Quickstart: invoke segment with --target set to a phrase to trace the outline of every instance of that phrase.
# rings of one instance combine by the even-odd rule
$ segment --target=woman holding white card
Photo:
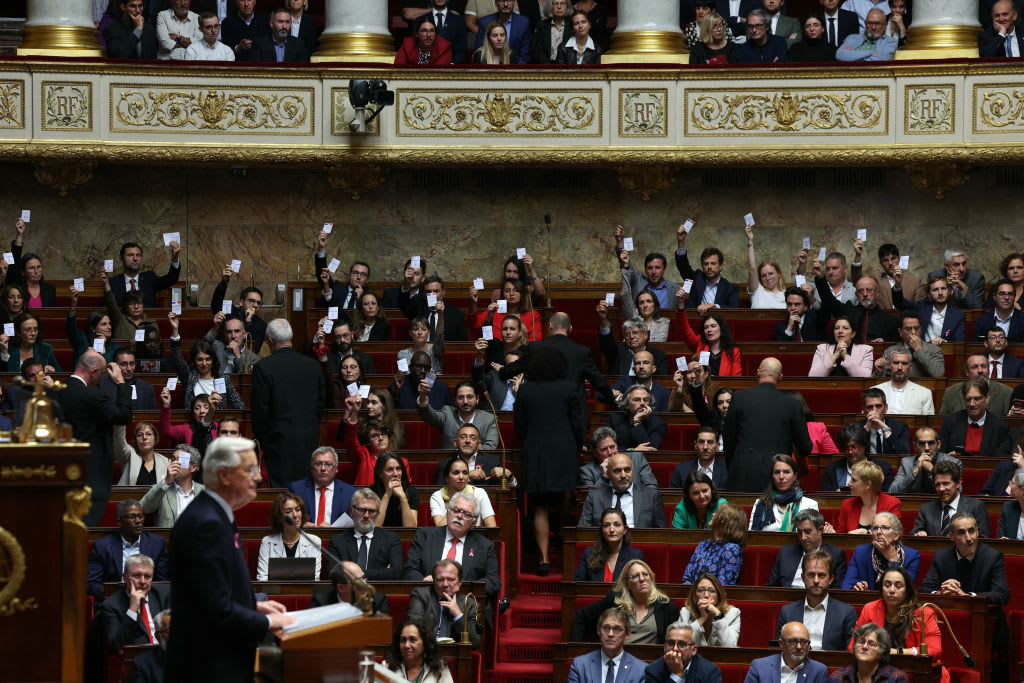
[[[160,437],[155,426],[145,420],[135,423],[133,431],[134,447],[126,442],[126,426],[115,426],[113,432],[114,454],[121,466],[121,475],[118,481],[118,486],[133,486],[152,485],[165,479],[170,460],[167,457],[155,451]]]
[[[209,443],[218,436],[218,426],[213,418],[220,401],[219,395],[215,401],[213,397],[202,394],[196,396],[192,403],[189,420],[172,426],[170,419],[171,392],[165,385],[160,392],[160,427],[166,439],[173,444],[182,443],[188,443],[204,454]]]
[[[23,361],[34,357],[43,363],[45,374],[62,371],[56,359],[51,345],[41,341],[39,318],[28,312],[21,314],[14,319],[13,325],[14,337],[7,334],[0,335],[0,360],[7,365],[7,372],[20,372]]]
[[[747,239],[748,275],[748,292],[751,297],[751,309],[786,309],[785,290],[782,281],[781,267],[773,261],[762,261],[759,265],[756,260],[752,226],[747,225],[745,229]]]
[[[56,288],[51,284],[44,281],[43,276],[43,268],[40,257],[32,252],[23,255],[15,266],[15,273],[18,283],[23,284],[29,295],[27,308],[52,307],[57,306],[56,295]]]
[[[472,318],[473,329],[480,329],[491,326],[493,336],[499,336],[505,315],[516,314],[526,331],[526,341],[535,341],[543,338],[543,322],[537,312],[533,310],[527,289],[522,281],[507,279],[502,284],[501,295],[502,299],[492,300],[485,311],[477,312],[478,291],[474,288],[470,289],[471,304],[469,314]]]
[[[421,351],[427,353],[431,359],[431,369],[436,374],[442,374],[444,353],[444,302],[439,300],[436,304],[436,327],[434,333],[430,332],[428,321],[425,317],[417,316],[410,321],[409,333],[413,343],[411,347],[399,351],[397,357],[399,361],[404,360],[410,363],[414,353]]]
[[[219,404],[226,397],[228,407],[234,410],[245,410],[244,402],[233,385],[230,377],[222,376],[216,349],[211,343],[201,340],[194,345],[190,355],[190,362],[186,363],[181,350],[181,338],[179,334],[179,318],[172,310],[167,316],[171,326],[170,341],[172,356],[177,374],[185,389],[184,408],[190,409],[195,396],[202,394],[209,395],[212,403]]]
[[[508,257],[503,265],[502,280],[524,281],[527,290],[530,294],[532,303],[532,296],[545,297],[547,293],[542,279],[535,270],[533,258],[523,249],[523,256],[513,255]],[[495,290],[494,294],[499,295],[499,291]]]
[[[110,317],[102,310],[93,311],[87,318],[84,333],[78,330],[76,316],[79,291],[73,285],[69,290],[71,302],[67,314],[65,323],[67,339],[73,350],[73,364],[77,364],[78,358],[87,350],[91,348],[101,353],[107,362],[112,362],[116,350],[120,347],[111,341],[112,333],[112,325]]]
[[[873,369],[873,351],[871,345],[854,343],[856,332],[851,319],[846,315],[835,318],[833,330],[835,344],[824,343],[817,345],[812,361],[808,377],[834,377],[838,376],[861,377],[871,377]]]
[[[342,420],[345,425],[344,444],[349,459],[356,466],[356,473],[353,484],[357,486],[372,486],[375,480],[374,469],[378,458],[399,446],[392,428],[381,419],[372,419],[359,423],[358,414],[362,399],[361,394],[357,393],[346,397],[346,411]],[[402,457],[407,473],[410,468],[407,460]]]
[[[700,335],[694,332],[688,321],[686,303],[690,295],[681,287],[676,291],[677,313],[683,339],[700,360],[701,365],[708,367],[708,374],[712,376],[742,376],[742,366],[740,350],[735,344],[731,332],[724,318],[713,310],[703,316]],[[702,355],[705,351],[709,354],[706,358]]]

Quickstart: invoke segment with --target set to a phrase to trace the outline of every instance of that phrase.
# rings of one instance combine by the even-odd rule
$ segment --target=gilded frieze
[[[643,137],[668,137],[668,90],[664,88],[649,89],[645,88],[624,88],[619,90],[619,136],[624,138]]]
[[[25,125],[25,100],[24,96],[25,86],[25,80],[0,80],[0,129],[23,129]]]
[[[905,123],[904,130],[905,134],[951,134],[955,132],[956,90],[954,84],[916,85],[905,85],[905,103],[904,107]]]
[[[998,83],[974,84],[974,132],[982,134],[1012,134],[1018,136],[1024,129],[1024,83]]]
[[[42,81],[41,86],[41,97],[43,106],[41,110],[41,129],[47,131],[91,131],[93,127],[92,106],[92,84],[88,82],[62,82]]]

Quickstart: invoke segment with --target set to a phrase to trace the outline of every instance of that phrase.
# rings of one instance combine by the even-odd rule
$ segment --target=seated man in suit
[[[152,644],[156,642],[156,627],[155,616],[162,610],[170,606],[170,587],[166,585],[153,586],[154,562],[150,557],[137,553],[126,557],[123,575],[124,587],[113,594],[102,603],[95,617],[101,623],[108,653],[117,654],[125,645],[138,644]]]
[[[489,540],[473,531],[477,515],[477,502],[474,496],[459,492],[448,501],[445,526],[420,528],[415,535],[402,572],[402,580],[433,581],[431,572],[435,563],[442,558],[453,559],[459,562],[463,569],[463,580],[473,581],[482,580],[486,582],[486,595],[493,600],[501,588],[500,572],[493,543]]]
[[[987,379],[978,378],[961,383],[961,392],[966,408],[946,416],[940,429],[939,437],[949,453],[961,458],[966,455],[978,455],[984,457],[1003,457],[1009,454],[1011,447],[1009,427],[1002,418],[988,410],[990,383]]]
[[[988,383],[989,397],[989,410],[998,416],[1006,415],[1010,410],[1012,390],[1007,385],[991,380],[988,375],[989,369],[987,357],[982,354],[970,354],[965,361],[965,382],[949,385],[944,392],[939,414],[945,416],[962,410],[966,407],[963,398],[963,388],[966,382],[973,379],[983,379]]]
[[[470,424],[476,428],[480,438],[479,447],[489,451],[499,448],[498,428],[493,415],[489,412],[478,408],[479,398],[476,387],[472,381],[464,380],[457,384],[455,390],[455,406],[446,405],[434,410],[427,401],[431,387],[426,381],[419,382],[416,406],[417,413],[422,421],[441,431],[441,443],[452,443],[457,441],[458,432],[463,425]]]
[[[110,277],[110,286],[118,305],[122,305],[125,294],[129,291],[142,291],[145,306],[151,308],[156,306],[155,293],[173,286],[178,280],[180,273],[179,255],[182,246],[176,241],[170,241],[171,261],[167,273],[163,276],[157,276],[153,269],[142,271],[143,250],[141,246],[131,242],[123,244],[119,250],[124,273]]]
[[[144,531],[144,515],[140,502],[127,498],[118,504],[116,512],[119,530],[95,541],[87,563],[87,593],[98,600],[102,599],[104,582],[121,581],[125,568],[125,562],[128,557],[135,554],[142,554],[152,558],[155,566],[154,576],[157,581],[168,581],[166,542],[161,536]]]
[[[302,498],[305,508],[310,514],[309,526],[352,526],[352,520],[342,520],[342,523],[336,524],[346,513],[356,489],[351,485],[336,478],[338,470],[338,457],[336,452],[331,446],[323,446],[316,449],[311,456],[310,477],[289,483],[288,490]]]
[[[507,42],[513,63],[520,64],[528,64],[530,59],[530,53],[532,41],[532,33],[529,19],[513,10],[516,4],[515,0],[493,0],[497,12],[479,18],[475,49],[483,47],[486,29],[493,20],[505,26],[507,37]]]
[[[665,387],[653,381],[653,376],[656,370],[654,355],[648,350],[633,353],[632,366],[633,375],[623,375],[612,387],[613,392],[619,399],[631,386],[638,385],[647,389],[652,397],[653,410],[657,412],[663,412],[668,410],[670,391]]]
[[[668,361],[664,352],[648,346],[649,331],[642,318],[636,317],[623,321],[621,327],[623,340],[620,344],[614,341],[611,331],[611,324],[607,316],[607,303],[601,300],[597,308],[599,319],[599,345],[606,360],[609,374],[627,376],[632,369],[633,358],[638,351],[648,351],[654,356],[655,372],[661,375],[667,374]]]
[[[1024,361],[1006,351],[1008,343],[1005,332],[999,326],[993,326],[984,332],[984,345],[988,353],[989,377],[994,380],[1019,378],[1024,377]]]
[[[824,518],[817,509],[805,509],[794,515],[794,528],[797,538],[797,543],[780,547],[770,576],[766,586],[804,587],[803,562],[808,555],[817,552],[824,552],[832,559],[830,573],[832,577],[831,586],[836,588],[840,586],[845,574],[847,561],[845,553],[842,549],[823,542],[823,535],[826,525]]]
[[[891,380],[870,388],[884,392],[886,405],[896,414],[934,415],[934,407],[931,389],[908,380],[913,358],[912,351],[899,345],[887,349],[886,354]]]
[[[928,279],[934,276],[945,276],[950,289],[950,302],[962,310],[984,308],[985,278],[980,272],[966,267],[967,257],[962,250],[953,248],[944,251],[944,267],[934,270],[929,273]]]
[[[997,327],[1003,330],[1008,341],[1012,343],[1024,341],[1024,315],[1015,308],[1016,298],[1014,285],[1009,279],[1001,279],[994,284],[992,288],[993,309],[981,314],[975,324],[975,336],[978,341],[984,341],[984,335],[990,328]]]
[[[1019,58],[1024,56],[1024,40],[1016,25],[1018,13],[1013,3],[1008,0],[1001,0],[992,6],[991,17],[992,26],[979,32],[977,38],[979,57],[986,58],[998,57]]]
[[[829,317],[811,308],[813,301],[811,297],[803,288],[793,286],[787,289],[785,295],[787,313],[786,318],[775,325],[774,332],[774,339],[778,342],[790,342],[794,341],[813,342],[825,341],[825,328]]]
[[[455,457],[460,457],[467,462],[469,470],[469,479],[472,485],[477,486],[500,485],[503,476],[509,477],[509,485],[516,485],[515,478],[511,471],[501,467],[500,457],[494,453],[480,453],[480,431],[473,423],[466,423],[460,427],[453,442],[457,451],[456,455],[439,462],[436,469],[435,482],[439,486],[444,484],[444,473],[450,460]]]
[[[651,392],[643,386],[636,384],[630,387],[624,397],[621,411],[609,414],[608,426],[614,430],[619,449],[626,450],[655,451],[659,449],[668,427],[664,420],[655,414],[652,405]]]
[[[341,560],[354,562],[370,581],[399,579],[402,572],[402,547],[400,537],[394,532],[377,526],[381,503],[379,496],[370,488],[359,488],[350,498],[348,513],[353,521],[353,527],[333,536],[329,543],[329,551]]]
[[[847,36],[859,32],[860,27],[859,20],[856,13],[848,10],[839,8],[840,0],[819,0],[822,8],[823,26],[825,30],[823,36],[829,44],[837,48],[841,45]]]
[[[784,624],[791,622],[801,622],[808,630],[811,642],[810,650],[845,650],[857,621],[857,612],[853,607],[828,595],[829,587],[834,584],[834,561],[831,554],[822,550],[817,550],[805,554],[801,563],[801,574],[806,593],[805,598],[783,606],[779,614],[776,637],[780,637]]]
[[[266,15],[255,12],[256,0],[236,0],[237,12],[229,12],[222,22],[221,41],[234,50],[236,61],[249,61],[254,40],[270,33],[269,19]]]
[[[355,348],[352,344],[351,324],[347,318],[343,317],[333,323],[330,343],[327,342],[326,337],[318,340],[314,337],[313,351],[320,363],[328,363],[328,371],[332,376],[339,375],[341,363],[346,357],[353,356],[360,364],[365,374],[376,374],[376,368],[371,356]],[[322,333],[318,330],[317,337]]]
[[[409,362],[409,374],[405,376],[400,376],[387,387],[394,400],[395,407],[404,410],[417,409],[419,402],[419,391],[421,384],[425,384],[425,378],[432,368],[430,355],[423,351],[416,351],[412,356]],[[433,409],[439,411],[446,406],[453,406],[454,402],[448,385],[443,381],[434,381],[433,386],[428,386],[426,398],[428,405]]]
[[[476,604],[461,594],[462,578],[462,567],[457,561],[450,559],[441,559],[435,563],[431,572],[433,579],[433,585],[414,588],[410,597],[407,615],[410,619],[419,619],[436,627],[435,635],[439,638],[446,637],[461,642],[461,636],[467,629],[473,649],[480,649],[481,635],[476,628],[477,622]]]
[[[722,677],[718,666],[698,655],[692,626],[684,621],[677,621],[667,627],[664,648],[664,655],[647,666],[645,670],[645,683],[677,683],[687,677],[691,680],[706,683],[721,683]]]
[[[134,353],[130,347],[120,347],[115,351],[113,360],[120,368],[124,382],[132,387],[131,406],[133,410],[157,410],[157,404],[155,392],[153,386],[136,375],[137,362]],[[112,400],[116,399],[118,385],[108,375],[104,375],[100,380],[97,386]]]
[[[600,525],[600,517],[605,509],[614,507],[623,510],[628,528],[663,528],[667,527],[664,507],[661,496],[657,489],[634,485],[634,475],[632,463],[629,457],[620,453],[612,456],[608,459],[608,472],[609,486],[600,486],[591,490],[585,501],[578,525],[582,527],[596,527]]]
[[[688,233],[683,225],[677,228],[677,249],[675,253],[676,266],[683,280],[693,279],[689,300],[689,307],[697,309],[698,314],[702,316],[711,308],[735,308],[739,307],[738,296],[738,288],[721,274],[724,264],[724,254],[716,247],[706,247],[701,254],[701,270],[697,273],[690,264],[685,243]]]
[[[144,0],[128,0],[120,3],[122,15],[120,19],[112,22],[104,29],[103,34],[108,58],[156,59],[157,49],[155,26],[144,18]]]
[[[169,637],[171,617],[171,611],[169,607],[156,614],[154,619],[156,636],[159,647],[150,649],[138,655],[133,661],[133,676],[132,683],[164,683],[165,658]]]
[[[864,427],[869,433],[868,454],[901,454],[911,452],[910,445],[910,432],[908,426],[902,421],[887,416],[888,407],[886,394],[879,389],[870,388],[862,392],[862,409],[865,419],[854,423]]]
[[[897,323],[893,317],[879,307],[877,298],[878,286],[877,280],[871,276],[861,277],[856,283],[853,301],[844,302],[834,296],[831,278],[821,276],[822,267],[819,261],[815,260],[813,268],[816,291],[822,303],[823,313],[833,317],[846,316],[858,323],[855,342],[860,343],[869,343],[887,341],[895,341],[899,339]],[[834,260],[831,255],[826,264]],[[832,256],[843,256],[835,252]],[[865,319],[867,324],[862,324]]]
[[[607,472],[610,457],[619,453],[615,431],[607,426],[601,426],[593,431],[590,441],[590,446],[593,453],[593,460],[580,467],[580,486],[589,487],[610,486]],[[658,485],[657,481],[649,464],[643,453],[635,450],[630,450],[623,454],[631,459],[635,479],[643,486],[657,489]]]
[[[863,424],[849,423],[839,430],[834,443],[841,453],[845,453],[845,458],[839,459],[829,463],[821,480],[821,491],[843,491],[849,488],[850,468],[855,464],[866,459],[878,465],[883,473],[883,484],[881,490],[884,491],[888,489],[893,479],[892,467],[885,461],[867,456],[867,450],[870,444],[871,436]],[[909,452],[909,443],[907,448]]]
[[[762,0],[762,8],[769,14],[769,23],[771,34],[785,39],[788,47],[800,40],[802,36],[799,19],[792,17],[786,16],[783,11],[784,0]]]
[[[568,675],[568,683],[607,683],[611,681],[618,683],[642,683],[645,679],[645,662],[624,651],[624,644],[631,631],[629,616],[617,606],[606,610],[599,616],[597,632],[601,645],[601,649],[576,657],[571,663]]]
[[[343,310],[354,309],[359,298],[366,288],[371,272],[368,264],[362,261],[355,261],[351,264],[348,274],[348,284],[333,279],[329,270],[326,252],[326,243],[328,239],[328,233],[321,231],[318,236],[314,261],[314,268],[320,281],[323,299],[322,306],[337,306]]]
[[[291,35],[291,16],[288,10],[279,9],[274,11],[270,18],[270,33],[255,39],[247,61],[270,62],[310,62],[310,47],[305,44],[303,40]]]
[[[976,530],[982,537],[990,537],[989,522],[985,504],[977,499],[962,495],[961,469],[959,465],[949,461],[937,462],[932,469],[932,473],[937,499],[924,502],[920,507],[912,533],[916,536],[944,536],[950,533],[952,518],[959,513],[970,515],[977,519]]]
[[[167,468],[167,473],[163,481],[157,482],[143,497],[140,504],[144,512],[151,515],[154,525],[158,527],[173,527],[178,518],[188,505],[204,488],[203,484],[193,482],[194,473],[199,469],[202,457],[196,448],[187,444],[177,444]]]
[[[909,372],[909,377],[945,377],[945,365],[940,347],[922,339],[921,314],[914,310],[905,310],[899,316],[897,330],[901,342],[887,348],[874,364],[874,377],[886,377],[890,372],[888,360],[892,352],[898,349],[911,351],[912,362]]]
[[[516,392],[524,377],[523,372],[507,380],[502,380],[498,372],[487,362],[488,341],[480,338],[473,344],[478,352],[471,369],[471,376],[479,391],[487,394],[490,398],[490,403],[496,410],[505,412],[514,410]],[[503,360],[505,365],[509,365],[517,361],[522,354],[518,348],[504,354]]]
[[[676,465],[673,471],[669,488],[681,488],[689,474],[694,471],[700,471],[711,478],[717,488],[724,489],[728,473],[724,460],[717,461],[719,434],[713,427],[703,426],[698,429],[695,440],[696,458]]]
[[[781,655],[773,655],[753,660],[743,683],[779,683],[783,680],[797,680],[803,683],[828,683],[828,670],[826,666],[808,658],[811,643],[809,631],[801,622],[793,621],[784,625],[780,632]]]
[[[403,267],[403,278],[398,286],[384,289],[382,293],[382,308],[400,308],[399,300],[403,295],[410,298],[417,297],[424,293],[423,288],[427,266],[426,260],[420,257],[420,265],[414,267],[411,258],[407,259]]]
[[[368,578],[356,562],[344,561],[339,564],[335,564],[328,574],[328,578],[332,583],[332,589],[314,592],[310,604],[311,608],[343,602],[354,605],[359,596],[354,596],[353,582],[364,581]],[[373,604],[378,613],[389,614],[387,595],[383,591],[374,593]]]
[[[836,60],[844,62],[865,61],[888,61],[893,59],[898,45],[898,37],[886,35],[887,22],[885,13],[879,9],[875,8],[868,11],[864,24],[863,32],[849,35],[836,52]]]
[[[950,341],[966,341],[966,318],[963,312],[950,302],[948,281],[945,275],[928,277],[928,297],[910,304],[904,297],[902,292],[906,291],[909,297],[911,291],[908,286],[903,290],[892,290],[896,307],[908,310],[916,310],[920,315],[924,334],[923,339],[937,346]]]
[[[891,495],[897,496],[903,493],[919,493],[930,494],[936,492],[933,476],[935,466],[941,462],[951,462],[959,468],[961,464],[960,460],[941,451],[942,445],[935,430],[926,426],[917,429],[915,433],[915,443],[916,455],[909,455],[901,459],[899,470],[887,492]]]
[[[445,288],[443,280],[435,275],[426,278],[418,294],[413,297],[409,291],[400,292],[398,296],[398,308],[411,320],[417,317],[422,317],[426,319],[432,336],[437,326],[437,312],[434,306],[429,304],[428,296],[433,295],[437,302],[444,302]],[[450,342],[467,340],[467,333],[465,325],[465,312],[458,308],[445,302],[441,315],[443,316],[443,340]]]

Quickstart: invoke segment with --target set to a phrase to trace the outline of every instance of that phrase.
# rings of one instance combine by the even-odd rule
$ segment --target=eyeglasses
[[[872,525],[869,530],[873,533],[880,531],[886,533],[893,531],[893,527],[888,525]]]
[[[882,647],[877,641],[873,640],[869,640],[862,638],[856,640],[855,643],[858,646],[864,646],[869,647],[875,649]]]
[[[328,469],[337,466],[337,464],[333,462],[318,461],[313,463],[313,467],[320,469]]]
[[[220,28],[220,24],[213,24],[215,25],[211,25],[203,26],[200,28],[203,30],[211,30],[218,29]]]
[[[364,516],[374,516],[378,514],[380,508],[365,508],[352,506],[352,510],[357,513]]]
[[[619,625],[604,624],[600,626],[600,631],[603,633],[610,634],[619,635],[625,632],[625,628]]]
[[[449,510],[450,513],[455,516],[468,517],[473,516],[476,514],[469,511],[463,509],[459,507],[451,507]]]
[[[809,647],[810,643],[809,639],[781,639],[780,643],[781,642],[786,645],[793,647]]]
[[[261,469],[259,465],[255,465],[247,467],[242,467],[240,468],[242,472],[246,472],[250,476],[257,476],[261,474]]]
[[[257,305],[262,305],[262,300],[258,299],[250,298],[246,298],[244,302]]]
[[[670,640],[666,640],[665,645],[666,650],[679,649],[685,649],[693,646],[694,643],[688,641],[682,640]]]
[[[384,440],[388,438],[388,435],[383,433],[372,433],[369,435],[369,439],[374,440]]]

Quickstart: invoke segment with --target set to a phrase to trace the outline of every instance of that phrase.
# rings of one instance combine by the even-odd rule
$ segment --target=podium
[[[88,445],[76,443],[49,444],[0,444],[0,630],[5,634],[0,640],[0,681],[81,681],[87,624],[85,582],[89,532],[79,519],[89,508],[89,496],[82,491],[89,452]]]
[[[392,642],[392,619],[388,616],[361,616],[306,629],[289,634],[281,641],[284,680],[290,683],[320,682],[330,680],[340,683],[346,681],[358,681],[359,652],[375,644]]]

